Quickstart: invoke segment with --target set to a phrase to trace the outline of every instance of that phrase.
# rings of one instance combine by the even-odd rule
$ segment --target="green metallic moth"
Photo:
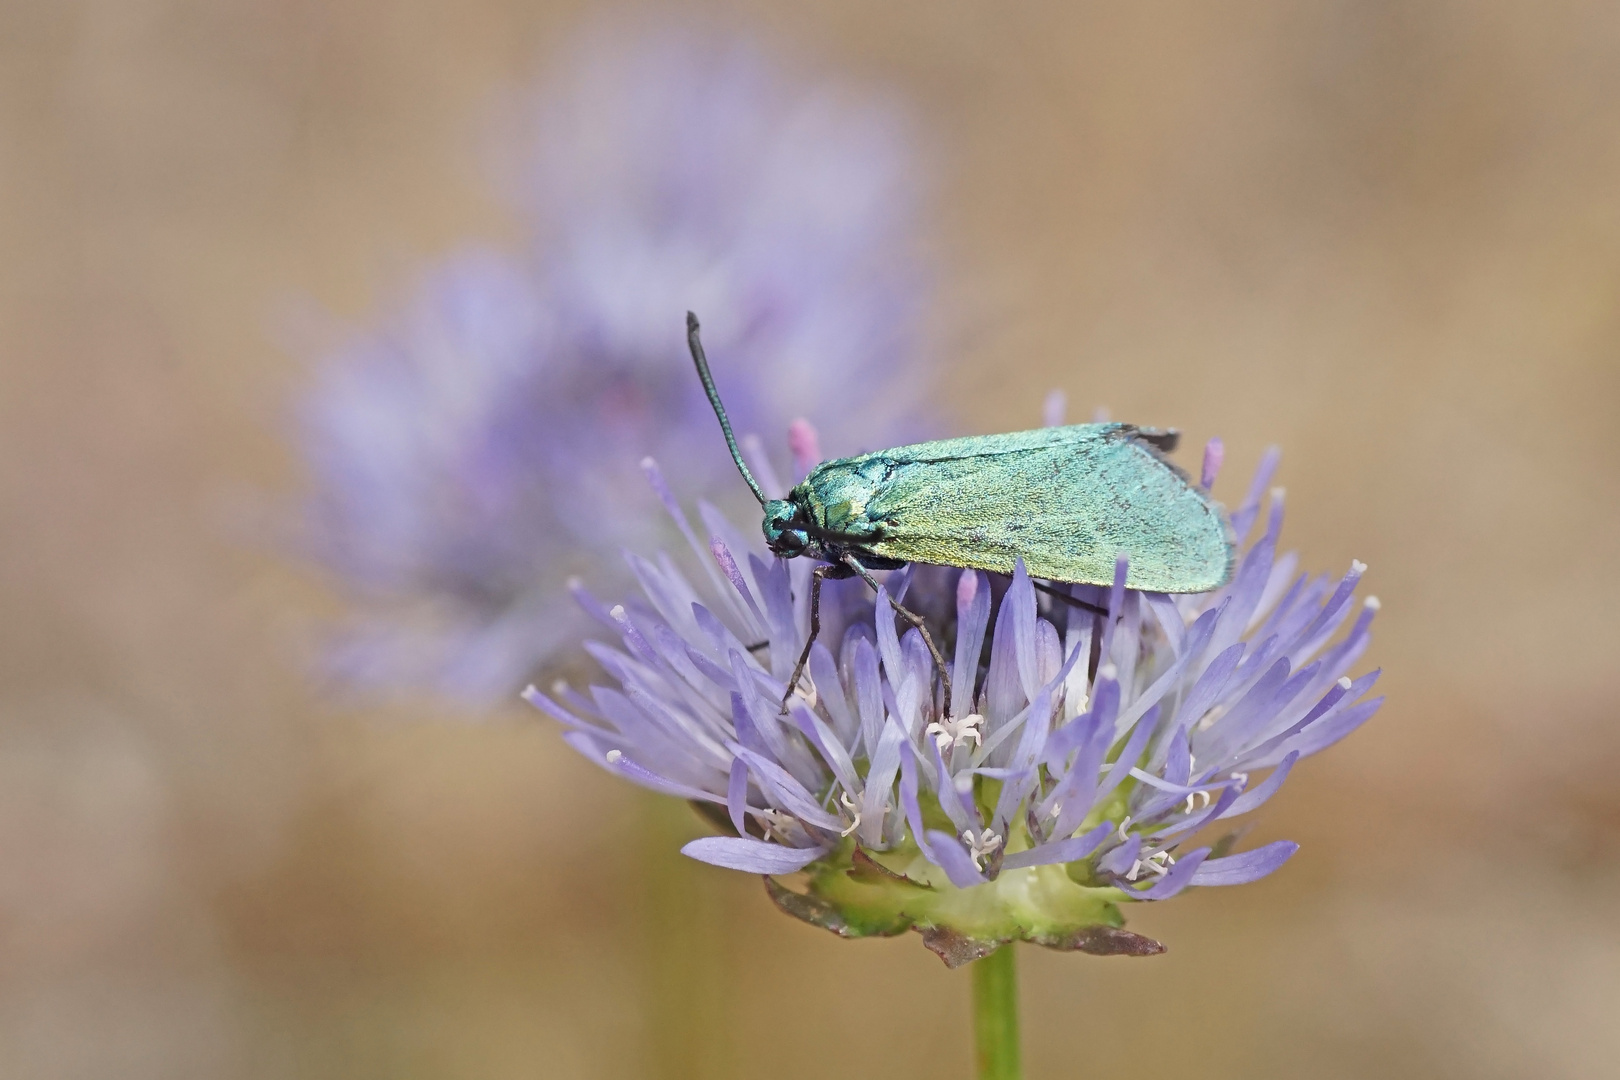
[[[783,499],[768,499],[743,460],[700,344],[698,318],[688,312],[688,344],[735,464],[765,511],[762,527],[769,550],[782,559],[806,555],[821,562],[812,576],[810,633],[788,686],[784,707],[801,677],[818,630],[821,581],[859,576],[877,590],[871,570],[895,569],[913,562],[1008,573],[1021,558],[1029,576],[1057,583],[1111,585],[1119,557],[1127,559],[1127,588],[1161,593],[1204,592],[1225,584],[1231,576],[1235,545],[1221,507],[1162,455],[1175,449],[1178,434],[1119,423],[1097,423],[934,441],[821,462]],[[895,612],[920,631],[944,683],[944,711],[950,716],[951,689],[945,663],[922,618],[889,597]],[[1048,587],[1044,591],[1081,607],[1090,607]]]

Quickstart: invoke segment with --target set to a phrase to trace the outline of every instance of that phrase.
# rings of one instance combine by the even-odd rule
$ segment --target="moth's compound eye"
[[[791,556],[799,554],[808,546],[808,536],[800,526],[798,507],[785,500],[773,500],[767,504],[763,525],[763,532],[768,545],[773,552],[781,556]]]
[[[774,553],[781,555],[790,556],[800,554],[808,545],[808,537],[802,532],[794,530],[782,530],[770,544]]]

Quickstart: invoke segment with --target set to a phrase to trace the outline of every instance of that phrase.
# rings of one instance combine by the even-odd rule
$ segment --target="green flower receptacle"
[[[1118,888],[1079,885],[1061,864],[1006,870],[989,883],[958,889],[914,847],[875,854],[848,842],[806,869],[807,888],[801,893],[768,876],[764,880],[771,899],[787,914],[847,938],[894,936],[912,929],[920,933],[926,946],[953,968],[988,955],[1007,941],[1026,941],[1055,949],[1103,955],[1153,955],[1166,951],[1162,943],[1124,929],[1118,902],[1125,898]]]

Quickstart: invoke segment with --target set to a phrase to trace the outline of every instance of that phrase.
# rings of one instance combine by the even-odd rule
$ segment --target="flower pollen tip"
[[[1357,575],[1365,573],[1367,569],[1367,564],[1359,560],[1353,560],[1351,570]]]
[[[608,751],[605,757],[606,761],[610,764],[617,764],[623,757],[622,751],[617,749],[613,749]]]
[[[1381,610],[1381,602],[1376,595],[1366,597],[1363,603],[1364,608],[1375,612]]]
[[[1043,406],[1043,422],[1045,427],[1057,427],[1063,425],[1066,413],[1067,396],[1063,389],[1053,388],[1047,393]]]
[[[1207,490],[1211,489],[1219,473],[1224,460],[1224,442],[1218,437],[1213,437],[1206,443],[1200,478],[1200,486]]]
[[[989,858],[1002,844],[1002,838],[991,829],[987,828],[980,834],[976,835],[970,830],[964,831],[961,838],[968,847],[970,855],[976,867],[982,869]]]
[[[933,735],[936,745],[942,753],[970,741],[977,747],[982,745],[980,726],[984,719],[982,715],[974,713],[957,719],[944,719],[928,724],[924,734]]]
[[[1348,691],[1352,685],[1352,681],[1348,676],[1344,676],[1337,680],[1336,685],[1342,690]]]
[[[788,439],[791,452],[800,471],[806,473],[822,460],[818,432],[806,418],[800,417],[791,421],[788,430]]]

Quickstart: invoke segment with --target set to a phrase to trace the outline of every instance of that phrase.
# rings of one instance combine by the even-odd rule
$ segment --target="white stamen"
[[[1174,865],[1175,860],[1167,851],[1161,851],[1149,855],[1144,858],[1135,860],[1131,868],[1125,876],[1125,880],[1135,882],[1143,870],[1150,871],[1161,877],[1167,873],[1169,867]]]
[[[562,679],[555,680],[551,687],[553,695],[558,696],[562,696],[569,689],[569,685],[566,680]]]
[[[983,869],[986,861],[1002,845],[1002,838],[987,828],[978,837],[970,830],[964,831],[961,838],[969,847],[970,855],[978,869]]]
[[[1249,774],[1246,772],[1239,772],[1235,771],[1230,774],[1230,778],[1238,783],[1246,789],[1249,781]]]
[[[622,751],[615,749],[610,749],[605,756],[606,760],[609,764],[617,764],[623,757]]]
[[[791,842],[791,838],[788,832],[789,827],[797,821],[792,816],[773,808],[768,808],[755,814],[761,821],[763,830],[767,838],[773,836],[784,842]]]
[[[982,715],[970,714],[957,719],[945,718],[929,724],[925,730],[925,734],[932,735],[941,753],[948,751],[971,740],[975,747],[982,745],[980,727],[984,719]]]
[[[1049,812],[1049,816],[1055,819],[1061,816],[1062,806],[1061,800],[1054,803]]]
[[[1119,838],[1123,841],[1128,839],[1127,830],[1132,821],[1131,816],[1126,816],[1120,823],[1118,829]]]
[[[1187,797],[1185,813],[1191,814],[1197,809],[1206,808],[1211,804],[1211,796],[1207,790],[1199,790],[1190,793]],[[1202,800],[1201,806],[1197,804],[1200,799]]]
[[[622,605],[614,605],[609,611],[609,615],[616,621],[624,621],[626,614],[624,606]]]
[[[807,670],[801,674],[800,682],[795,688],[794,695],[804,701],[808,707],[814,708],[818,700],[818,694],[814,683]]]
[[[1381,609],[1381,602],[1378,597],[1374,595],[1365,598],[1363,605],[1367,610],[1377,611]]]
[[[1358,560],[1352,560],[1351,572],[1358,575],[1365,573],[1367,569],[1367,564]]]
[[[1343,676],[1338,680],[1336,684],[1341,690],[1348,691],[1352,685],[1352,680],[1347,676]]]
[[[840,794],[840,804],[848,811],[853,819],[847,828],[841,831],[840,835],[846,837],[850,835],[857,830],[861,822],[861,816],[857,805],[847,791]]]
[[[1282,486],[1276,486],[1270,489],[1270,496],[1273,502],[1280,502],[1284,500],[1286,496],[1286,487]]]

